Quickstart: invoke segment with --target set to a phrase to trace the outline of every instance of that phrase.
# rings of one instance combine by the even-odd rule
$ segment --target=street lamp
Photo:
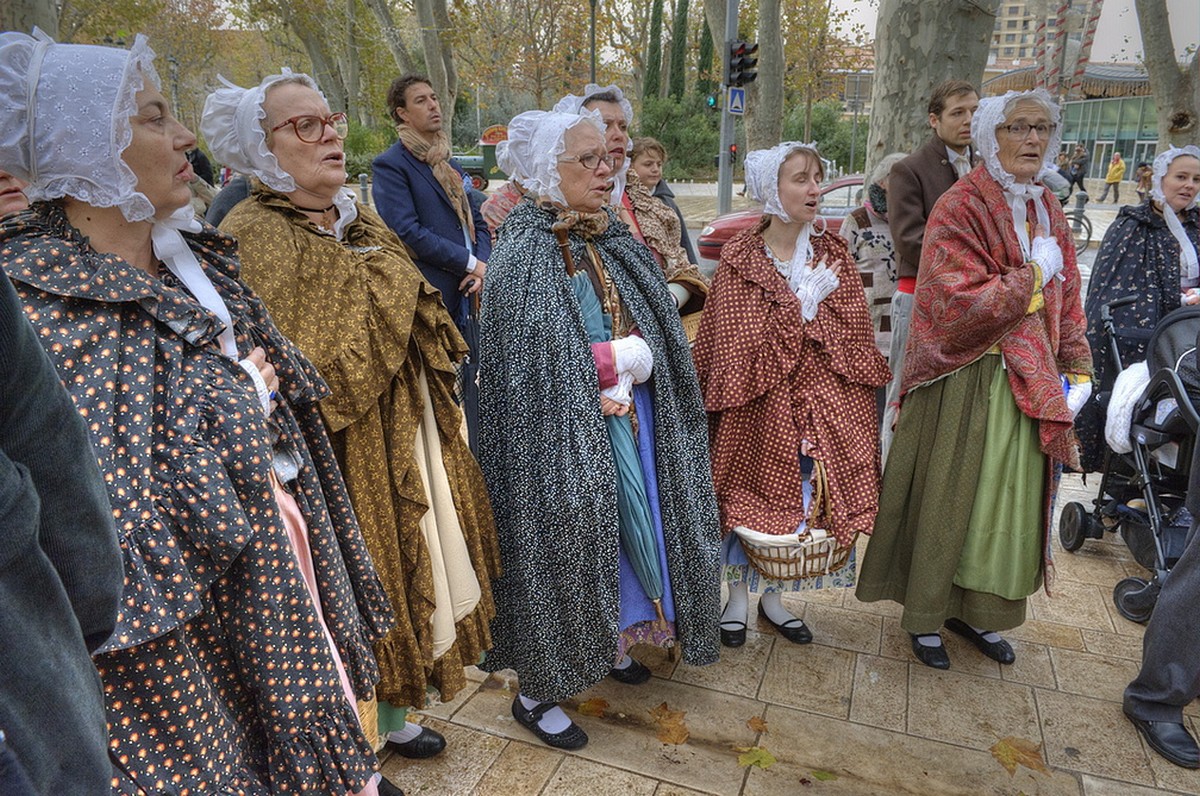
[[[590,0],[590,44],[591,48],[590,61],[590,82],[596,84],[597,49],[596,46],[596,10],[598,0]]]
[[[860,80],[864,75],[857,72],[847,76],[847,84],[849,84],[851,78],[853,78],[854,86],[852,97],[847,96],[847,104],[853,112],[850,158],[849,168],[851,173],[856,172],[856,147],[857,129],[859,114],[863,104],[860,98]]]

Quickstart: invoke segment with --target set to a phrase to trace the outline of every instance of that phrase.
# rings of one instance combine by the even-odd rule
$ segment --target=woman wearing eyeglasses
[[[463,416],[454,400],[455,364],[468,349],[435,290],[425,281],[392,231],[345,186],[345,115],[332,113],[311,77],[285,71],[248,90],[229,85],[209,95],[200,127],[216,157],[240,172],[253,175],[252,194],[228,214],[220,226],[239,239],[243,276],[263,298],[277,324],[316,365],[333,391],[320,405],[369,550],[399,620],[395,628],[374,646],[382,675],[378,687],[380,726],[400,755],[424,758],[441,752],[445,741],[435,732],[405,720],[405,706],[424,706],[430,689],[449,702],[465,684],[464,666],[474,665],[491,645],[488,623],[494,613],[490,581],[497,571],[495,529],[482,476],[462,434]]]
[[[1040,183],[1059,147],[1059,109],[1044,89],[983,99],[972,121],[972,137],[986,164],[957,181],[933,209],[927,228],[902,379],[902,402],[894,440],[887,460],[875,529],[861,567],[857,598],[866,601],[889,599],[904,604],[901,626],[911,634],[914,655],[926,665],[945,670],[951,663],[938,630],[944,625],[1000,664],[1013,664],[1015,652],[998,632],[1024,623],[1027,598],[1053,576],[1047,541],[1057,468],[1080,464],[1073,419],[1090,394],[1091,359],[1080,298],[1080,283],[1070,231],[1059,203]]]
[[[607,205],[614,162],[597,111],[574,114],[531,111],[511,121],[506,153],[528,192],[507,219],[489,264],[481,320],[480,461],[494,500],[504,573],[495,583],[497,615],[492,624],[495,646],[483,665],[490,670],[514,668],[521,688],[511,707],[516,720],[548,745],[571,750],[585,745],[588,736],[556,705],[607,677],[635,687],[652,673],[627,654],[634,644],[681,645],[684,662],[699,666],[716,661],[719,591],[717,514],[707,459],[707,424],[690,352],[661,268]]]

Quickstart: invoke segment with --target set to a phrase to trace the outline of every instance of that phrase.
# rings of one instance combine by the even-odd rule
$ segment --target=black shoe
[[[747,625],[743,622],[731,620],[720,621],[720,641],[723,646],[734,648],[744,645],[746,639]]]
[[[434,730],[426,727],[422,727],[420,734],[412,740],[402,743],[390,740],[385,743],[385,748],[406,758],[415,759],[423,759],[432,757],[440,753],[446,746],[445,738]]]
[[[1009,643],[1002,638],[995,642],[989,642],[985,640],[982,634],[976,632],[971,626],[959,619],[951,617],[947,619],[944,624],[946,628],[970,641],[987,657],[1001,664],[1010,665],[1015,661],[1015,652]]]
[[[378,793],[382,796],[404,796],[403,791],[398,787],[389,781],[386,777],[382,777],[378,785]]]
[[[775,623],[767,614],[760,600],[758,607],[758,614],[770,624],[786,639],[797,644],[806,644],[811,642],[813,638],[812,633],[801,619],[793,618],[781,624]]]
[[[631,664],[623,669],[613,667],[610,671],[609,676],[621,683],[629,685],[638,685],[644,683],[650,679],[652,673],[648,668],[636,660],[631,658]]]
[[[1125,714],[1154,751],[1170,762],[1178,766],[1190,769],[1200,768],[1200,751],[1195,740],[1182,723],[1178,723],[1144,720]]]
[[[514,698],[512,705],[512,715],[517,722],[532,732],[547,745],[558,749],[573,750],[581,748],[587,744],[589,738],[582,729],[573,722],[564,731],[557,733],[549,733],[542,729],[538,723],[544,714],[555,707],[555,703],[540,703],[532,709],[526,709],[518,696]]]
[[[915,655],[924,665],[937,669],[945,670],[950,668],[950,660],[944,645],[932,646],[922,645],[919,641],[919,636],[911,633],[912,648]]]

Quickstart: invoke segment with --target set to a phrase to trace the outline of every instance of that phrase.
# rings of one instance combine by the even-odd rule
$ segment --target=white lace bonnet
[[[96,207],[118,207],[129,222],[151,219],[156,211],[148,198],[136,190],[137,177],[120,156],[133,140],[130,118],[138,113],[136,97],[147,79],[157,88],[160,82],[152,64],[154,57],[145,37],[138,34],[130,50],[94,45],[59,44],[36,28],[33,36],[15,32],[0,33],[0,168],[29,183],[25,191],[30,201],[45,201],[69,196]]]
[[[779,217],[782,221],[790,223],[792,219],[783,208],[779,199],[779,172],[784,161],[795,152],[802,151],[810,155],[824,169],[816,142],[802,142],[790,141],[781,143],[768,149],[755,150],[748,153],[744,164],[745,182],[747,193],[752,200],[763,204],[763,212]]]
[[[302,84],[320,93],[317,83],[309,76],[284,67],[280,73],[267,76],[254,88],[242,88],[221,77],[222,87],[209,94],[205,102],[200,127],[200,131],[216,159],[238,172],[255,176],[271,189],[286,194],[295,191],[297,187],[293,177],[281,168],[275,156],[269,149],[262,121],[267,115],[263,106],[268,90],[275,84],[285,80]]]
[[[598,95],[607,94],[615,97],[629,127],[633,125],[633,108],[621,89],[614,84],[603,87],[590,82],[585,87],[582,95],[567,94],[552,107],[554,112],[573,114],[581,114],[586,112],[584,106],[588,100]],[[626,157],[621,169],[613,174],[614,187],[609,202],[614,206],[620,206],[628,176],[631,160]],[[632,137],[627,135],[626,152],[632,151]]]
[[[566,149],[565,132],[580,123],[590,123],[603,137],[604,125],[599,113],[593,110],[586,110],[579,114],[541,111],[528,111],[515,116],[509,124],[507,145],[504,149],[505,160],[511,168],[510,174],[516,175],[526,189],[543,200],[565,205],[566,200],[560,188],[561,178],[558,167],[558,158]]]
[[[1200,258],[1193,244],[1187,236],[1177,213],[1166,202],[1162,186],[1162,182],[1173,161],[1182,156],[1189,156],[1200,160],[1200,148],[1192,144],[1181,148],[1172,147],[1161,153],[1154,159],[1152,182],[1151,197],[1162,205],[1164,219],[1169,230],[1180,246],[1181,274],[1184,279],[1195,280],[1200,274]],[[1184,209],[1190,209],[1196,206],[1198,198],[1194,197]]]

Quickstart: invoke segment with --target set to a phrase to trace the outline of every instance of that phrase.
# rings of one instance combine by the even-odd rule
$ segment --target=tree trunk
[[[38,27],[56,39],[58,35],[58,8],[54,0],[6,0],[0,6],[0,30],[32,33],[34,26]]]
[[[454,69],[452,52],[448,41],[442,38],[441,20],[446,16],[444,0],[414,0],[413,4],[416,10],[426,65],[426,72],[438,97],[442,112],[443,129],[448,136],[452,136],[452,124],[456,99],[457,77]]]
[[[335,60],[326,51],[324,42],[319,32],[293,24],[292,28],[303,45],[313,67],[314,77],[325,95],[331,109],[337,112],[346,112],[348,104],[345,82]]]
[[[1142,38],[1143,56],[1156,106],[1158,121],[1158,144],[1161,149],[1167,146],[1200,145],[1200,80],[1197,76],[1198,62],[1196,52],[1192,52],[1185,66],[1181,65],[1176,57],[1170,30],[1166,0],[1134,0]]]
[[[780,0],[760,0],[758,11],[758,79],[750,85],[747,100],[748,111],[746,120],[747,150],[754,150],[773,146],[781,140],[784,93],[783,86],[784,72],[783,43],[781,29],[781,9]]]
[[[872,91],[872,108],[865,167],[868,173],[878,159],[890,152],[915,150],[930,135],[927,108],[932,89],[945,79],[956,78],[967,80],[979,87],[982,78],[1000,0],[881,0],[877,26],[876,61]]]
[[[360,96],[361,90],[359,49],[356,45],[357,38],[356,11],[356,0],[346,0],[346,33],[349,45],[346,49],[346,65],[344,70],[346,79],[347,99],[347,111],[349,118],[361,124],[366,124]]]
[[[419,67],[408,48],[395,24],[387,0],[366,0],[368,6],[375,15],[387,46],[397,66],[403,74],[419,72]]]
[[[689,0],[678,0],[675,8],[672,31],[669,79],[669,95],[677,101],[682,100],[686,91],[686,59],[688,47],[688,28]]]

